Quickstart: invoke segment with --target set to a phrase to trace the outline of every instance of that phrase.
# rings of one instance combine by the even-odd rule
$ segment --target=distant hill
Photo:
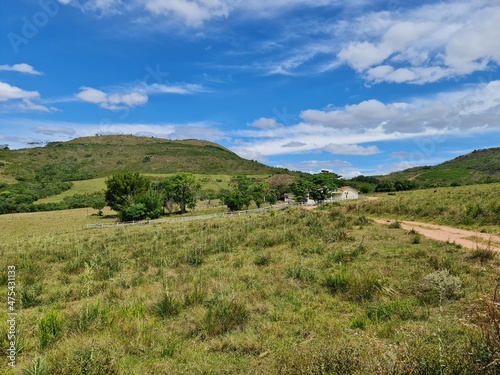
[[[412,168],[393,173],[379,178],[383,180],[410,180],[422,186],[438,186],[465,185],[477,183],[491,182],[500,181],[500,147],[480,150],[476,150],[468,154],[463,155],[435,166],[425,166]]]
[[[144,137],[113,135],[78,138],[67,142],[53,142],[43,147],[15,150],[0,150],[0,182],[12,183],[18,180],[28,180],[34,177],[35,171],[45,166],[54,164],[67,165],[74,180],[105,177],[117,172],[126,171],[154,174],[173,173],[183,171],[201,174],[218,174],[235,175],[239,174],[254,175],[266,175],[286,172],[286,170],[270,167],[254,161],[244,159],[227,149],[215,143],[198,140],[172,140]]]

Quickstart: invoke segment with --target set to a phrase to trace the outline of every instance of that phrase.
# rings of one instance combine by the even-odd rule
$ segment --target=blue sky
[[[0,4],[0,142],[12,148],[29,147],[36,143],[102,134],[133,134],[175,139],[198,138],[220,143],[243,157],[270,165],[311,172],[328,169],[347,177],[384,174],[413,166],[436,164],[476,149],[500,146],[500,2],[491,0],[455,1],[352,0],[274,0],[4,0]]]

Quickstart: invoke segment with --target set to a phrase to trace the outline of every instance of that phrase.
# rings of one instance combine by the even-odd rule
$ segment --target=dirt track
[[[496,235],[460,229],[446,226],[410,221],[398,221],[401,223],[401,227],[406,230],[413,230],[426,237],[436,240],[458,244],[469,249],[488,249],[500,252],[500,236]],[[378,219],[374,219],[375,222],[382,224],[390,224],[396,220]],[[303,206],[303,209],[310,210],[314,210],[317,206]]]
[[[433,239],[441,241],[459,244],[470,249],[490,249],[500,252],[500,236],[496,235],[477,232],[439,225],[410,221],[398,221],[401,223],[401,227],[406,230],[414,230],[424,236]],[[382,224],[389,224],[395,220],[378,219],[374,219],[375,222]]]

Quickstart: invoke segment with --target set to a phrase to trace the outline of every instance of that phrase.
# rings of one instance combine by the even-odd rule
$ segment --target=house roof
[[[349,186],[343,186],[338,189],[344,191],[346,190],[350,190],[356,192],[357,192],[359,191]]]

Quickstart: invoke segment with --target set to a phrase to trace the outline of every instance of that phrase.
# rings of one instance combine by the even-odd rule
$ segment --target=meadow
[[[0,285],[7,290],[7,266],[15,264],[18,308],[17,368],[13,373],[2,363],[0,373],[41,374],[480,374],[497,374],[500,370],[500,335],[498,329],[499,306],[494,301],[498,293],[500,261],[496,253],[467,251],[453,244],[431,241],[399,228],[375,224],[365,215],[363,205],[385,203],[385,198],[374,202],[324,205],[313,211],[293,208],[280,212],[188,223],[168,223],[137,227],[85,230],[83,225],[101,220],[86,209],[45,213],[0,215],[0,228],[2,232]],[[6,349],[6,325],[1,325],[0,346]],[[0,320],[8,319],[3,309]]]

